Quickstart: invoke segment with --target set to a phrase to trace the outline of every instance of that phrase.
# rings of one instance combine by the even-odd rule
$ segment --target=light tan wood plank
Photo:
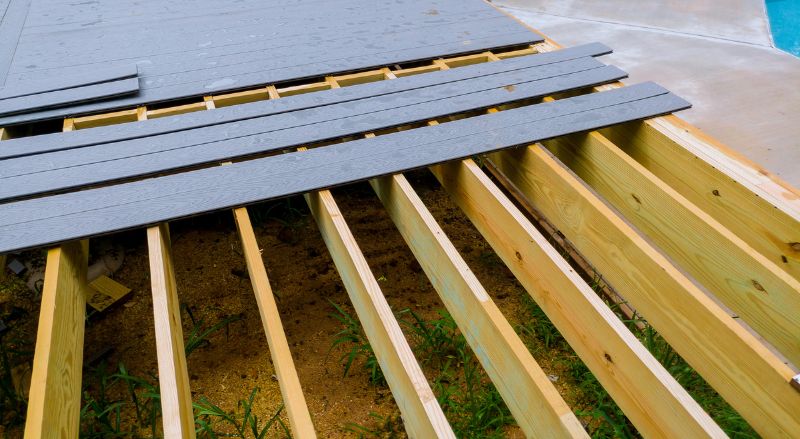
[[[238,208],[233,210],[247,265],[248,271],[256,298],[269,347],[272,361],[281,390],[293,436],[300,438],[312,438],[317,437],[294,364],[275,300],[269,282],[256,237],[246,208]]]
[[[164,436],[168,438],[195,438],[194,419],[180,315],[180,308],[173,265],[168,224],[162,224],[147,229],[151,284],[152,291],[161,401]]]
[[[71,438],[78,437],[80,419],[84,331],[86,312],[85,296],[88,252],[88,241],[68,243],[48,251],[33,365],[25,431],[25,438]]]
[[[609,202],[689,273],[795,364],[800,364],[800,283],[713,218],[650,172],[597,132],[585,135],[564,137],[545,142],[543,144],[583,180]]]
[[[669,374],[625,326],[621,321],[513,204],[491,181],[471,159],[429,168],[440,182],[522,284],[640,432],[646,437],[726,437],[720,429],[691,397]]]
[[[605,277],[647,320],[685,360],[694,368],[764,437],[790,436],[800,429],[800,394],[788,385],[793,372],[752,335],[728,315],[633,229],[581,183],[569,170],[539,144],[491,155],[492,162],[527,198],[530,204],[545,215]]]
[[[414,254],[490,378],[497,388],[520,427],[528,437],[588,437],[582,426],[472,272],[403,176],[397,175],[370,181],[388,213]]]
[[[443,437],[454,438],[454,434],[444,415],[401,330],[378,284],[330,192],[323,191],[304,195],[312,212],[365,332],[403,417],[405,428],[410,437],[423,438]]]
[[[646,168],[704,210],[746,242],[796,279],[800,279],[800,193],[767,172],[675,117],[667,117],[636,124],[626,124],[601,131],[613,142]]]

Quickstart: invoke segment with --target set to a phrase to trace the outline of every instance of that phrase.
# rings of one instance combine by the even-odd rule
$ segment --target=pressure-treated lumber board
[[[273,364],[280,387],[283,400],[285,405],[293,436],[300,438],[312,438],[317,437],[294,364],[279,313],[267,275],[253,228],[246,208],[233,209],[233,214],[236,222],[249,274],[259,309]]]
[[[430,167],[431,171],[533,298],[643,436],[650,437],[727,437],[691,397],[658,362],[599,297],[522,214],[487,177],[471,159]]]
[[[168,224],[161,224],[147,229],[150,270],[158,365],[163,427],[165,437],[174,438],[195,438],[195,431],[193,410],[181,323],[179,302],[173,264]]]
[[[44,93],[61,90],[81,87],[136,77],[139,72],[134,64],[128,66],[94,69],[81,74],[80,76],[64,76],[60,75],[37,81],[16,81],[7,83],[5,87],[0,88],[0,100]]]
[[[304,195],[308,205],[318,224],[319,229],[333,259],[363,328],[403,417],[404,426],[410,437],[426,438],[431,437],[456,438],[443,413],[393,314],[378,284],[334,200],[329,190]]]
[[[0,205],[0,252],[31,247],[151,224],[220,209],[226,209],[264,200],[317,190],[497,150],[524,143],[665,113],[686,107],[686,102],[670,94],[658,94],[664,90],[651,84],[640,87],[632,86],[612,92],[579,97],[431,126],[314,149],[304,153],[293,153],[118,185]],[[590,111],[591,105],[605,105],[612,101],[618,104]],[[585,111],[552,117],[578,109]],[[549,117],[537,122],[543,112]],[[655,97],[641,98],[655,92]]]
[[[193,129],[227,123],[358,100],[491,75],[572,60],[584,57],[607,54],[612,50],[597,42],[556,51],[506,60],[500,62],[479,64],[430,74],[410,76],[399,81],[384,81],[352,86],[321,93],[311,93],[229,107],[213,112],[205,112],[153,120],[134,125],[118,125],[74,132],[68,134],[60,133],[15,139],[7,144],[0,152],[0,158],[6,158],[74,148]]]
[[[81,401],[84,328],[86,309],[85,299],[88,252],[88,242],[69,242],[48,251],[31,380],[24,437],[43,438],[77,437],[79,432]]]
[[[602,131],[604,135],[650,171],[708,213],[739,237],[795,278],[800,280],[800,194],[786,183],[674,116],[652,120],[645,123],[629,124]]]
[[[129,78],[120,80],[54,91],[11,98],[0,100],[0,116],[7,116],[38,111],[51,108],[73,105],[92,101],[105,100],[137,93],[139,89],[139,78]]]
[[[588,437],[583,427],[492,300],[403,176],[396,175],[369,181],[373,188],[458,326],[519,425],[528,437]]]
[[[616,208],[636,227],[645,234],[696,279],[795,364],[800,364],[800,283],[692,203],[647,170],[597,132],[586,135],[559,138],[544,142],[545,146],[583,180]]]
[[[314,149],[307,152],[287,154],[112,186],[0,205],[0,252],[31,247],[161,222],[215,210],[236,207],[259,201],[322,189],[497,150],[524,143],[665,113],[685,107],[686,102],[668,93],[642,99],[642,91],[661,93],[664,89],[646,84],[641,87],[632,86],[612,92],[579,97],[431,126]],[[605,105],[612,101],[622,103],[586,111],[588,103]],[[554,114],[573,112],[580,107],[585,111],[559,116]],[[543,112],[549,117],[537,122]]]
[[[458,86],[444,86],[451,90],[425,89],[392,96],[388,109],[386,99],[378,98],[326,107],[322,110],[311,109],[240,122],[167,135],[5,160],[0,175],[0,200],[107,182],[281,149],[416,122],[423,120],[546,95],[554,92],[578,88],[619,79],[626,74],[615,67],[589,68],[597,62],[587,58],[588,66],[576,60],[577,66],[564,68],[588,68],[582,71],[541,79],[523,83],[517,82],[533,74],[523,70],[518,77],[498,77],[482,86],[492,88],[461,95],[457,94]],[[541,75],[558,75],[562,69],[558,69]]]
[[[563,165],[541,146],[535,145],[489,156],[492,162],[527,199],[532,206],[544,214],[597,269],[694,369],[764,437],[790,437],[800,429],[800,420],[796,415],[800,410],[800,394],[788,384],[793,371],[733,319],[623,220],[593,194]]]

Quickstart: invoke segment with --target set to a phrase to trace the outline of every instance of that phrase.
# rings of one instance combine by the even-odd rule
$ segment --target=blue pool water
[[[800,57],[800,0],[766,0],[767,11],[774,43],[779,48]]]

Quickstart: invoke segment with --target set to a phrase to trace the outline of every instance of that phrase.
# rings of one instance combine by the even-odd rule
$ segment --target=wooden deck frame
[[[254,291],[277,379],[279,383],[282,396],[293,435],[299,438],[314,438],[316,435],[311,417],[294,364],[275,300],[248,212],[246,208],[238,208],[233,211],[249,275]]]
[[[528,437],[588,437],[582,426],[536,361],[447,237],[402,175],[397,175],[369,181],[386,210],[415,256],[483,367],[503,398],[517,422]]]
[[[641,433],[647,437],[722,437],[726,436],[692,398],[634,336],[608,306],[570,266],[562,256],[480,169],[472,159],[430,167],[431,171],[453,199],[520,282]]]
[[[800,394],[788,385],[793,372],[750,333],[732,318],[603,202],[593,194],[562,164],[539,144],[490,156],[492,163],[527,199],[535,209],[541,212],[566,236],[671,345],[694,368],[762,435],[771,437],[798,431],[800,419],[791,414],[800,411]]]
[[[796,364],[800,364],[800,282],[750,246],[710,216],[651,173],[599,133],[595,132],[579,136],[567,136],[543,143],[549,150],[628,219],[635,227],[653,240],[657,245],[774,346]]]
[[[580,233],[570,235],[576,248],[585,255],[592,254],[591,262],[607,278],[614,274],[612,282],[649,320],[686,359],[763,435],[777,435],[798,430],[798,421],[791,416],[800,410],[798,391],[789,384],[796,373],[734,321],[633,229],[590,192],[581,193],[582,183],[576,179],[566,185],[566,192],[547,192],[555,206],[553,215],[545,214],[548,220],[555,218],[575,230],[585,223],[567,215],[564,205],[557,202],[564,193],[578,193],[577,200],[601,220],[608,221],[613,225],[605,229],[645,257],[641,261],[614,254],[602,254],[603,237],[584,238]],[[771,270],[776,266],[796,279],[800,278],[800,192],[701,133],[675,116],[667,116],[600,130],[607,141],[626,153],[641,166],[632,166],[635,172],[646,169],[667,186],[657,188],[668,193],[671,188],[768,260],[770,274],[790,286],[795,284]],[[78,129],[140,120],[148,116],[164,117],[185,112],[216,108],[215,100],[222,106],[328,89],[340,78],[348,85],[409,75],[552,50],[559,46],[548,40],[526,48],[434,60],[430,64],[408,68],[388,67],[352,74],[312,79],[303,84],[278,89],[274,85],[223,95],[204,97],[203,102],[151,110],[144,107],[65,120],[65,127]],[[665,288],[640,273],[664,280],[697,309],[691,309],[657,293]],[[566,181],[574,177],[570,170],[540,148],[542,160]],[[331,196],[324,208],[334,223],[341,215]],[[712,436],[715,430],[696,416],[688,428],[697,427]],[[646,292],[633,292],[637,300],[631,299],[631,285],[656,285]],[[625,393],[607,382],[602,383],[616,398]],[[630,345],[606,353],[612,358],[619,358]],[[624,403],[620,404],[633,421],[639,415]],[[554,261],[566,278],[571,279],[570,269]],[[505,260],[513,270],[515,262],[504,247]],[[641,364],[631,363],[633,368],[651,365],[640,355]],[[74,388],[75,377],[58,382]],[[500,219],[485,216],[480,219],[492,225]],[[637,266],[643,262],[648,267],[656,267],[653,273]],[[420,422],[414,417],[410,418],[404,414],[405,422]],[[482,185],[483,190],[493,191],[492,186]],[[8,134],[0,127],[0,138]],[[691,407],[683,406],[687,413],[693,413]],[[487,233],[486,240],[498,239]],[[567,226],[559,228],[567,235]],[[493,157],[499,163],[500,154]]]
[[[402,416],[406,430],[410,437],[424,438],[429,437],[456,438],[414,355],[393,313],[329,190],[305,195],[306,201],[316,221],[368,339],[373,349]]]

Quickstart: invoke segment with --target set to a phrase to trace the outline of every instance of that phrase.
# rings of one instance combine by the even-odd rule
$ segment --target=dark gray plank
[[[135,124],[127,124],[9,140],[0,145],[0,159],[4,159],[42,153],[152,136],[235,122],[287,112],[330,105],[444,84],[508,72],[539,67],[589,56],[597,56],[610,53],[611,49],[601,43],[591,43],[557,51],[473,65],[437,72],[400,78],[394,80],[369,83],[320,92],[291,96],[279,99],[221,108],[214,111],[193,113],[158,119],[142,121]]]
[[[0,116],[10,116],[47,109],[61,107],[88,102],[96,101],[135,94],[139,91],[139,79],[134,77],[120,80],[35,94],[0,100]]]
[[[642,87],[631,87],[487,115],[469,119],[310,150],[126,184],[14,203],[0,206],[0,252],[29,248],[153,224],[198,214],[342,185],[375,177],[396,173],[576,132],[596,129],[610,125],[671,112],[688,107],[688,103],[662,89],[646,84]],[[582,98],[602,102],[619,93],[639,95],[637,100],[554,116],[551,109],[575,105],[574,100]]]
[[[266,84],[339,73],[413,61],[431,59],[443,56],[451,56],[535,42],[541,38],[528,31],[473,39],[467,38],[456,41],[342,58],[315,61],[301,65],[294,65],[268,70],[245,73],[217,79],[178,84],[156,88],[147,88],[143,86],[138,96],[134,97],[81,105],[68,108],[51,110],[14,116],[0,117],[0,125],[11,125],[68,116],[72,116],[188,97],[218,93]],[[142,67],[140,65],[140,77],[145,78]]]
[[[91,85],[137,77],[138,71],[135,65],[127,65],[129,66],[95,69],[77,76],[70,76],[56,75],[46,79],[34,81],[9,81],[7,85],[0,89],[0,101],[2,100],[55,91]]]
[[[193,144],[204,137],[183,139],[195,131],[168,135],[174,137],[169,148],[157,140],[166,136],[109,144],[5,161],[1,171],[4,178],[0,178],[0,200],[136,177],[200,164],[225,161],[242,156],[258,154],[381,129],[552,94],[557,92],[615,81],[624,77],[625,73],[615,67],[605,66],[535,81],[521,82],[521,78],[511,78],[512,82],[499,80],[484,90],[464,94],[456,87],[452,90],[442,90],[440,94],[426,94],[427,100],[419,102],[416,96],[399,97],[392,96],[390,108],[374,111],[381,106],[371,105],[352,106],[344,103],[336,115],[330,106],[323,111],[312,109],[242,122],[225,129],[218,126],[208,132],[206,142]],[[268,130],[267,132],[248,135],[252,131]]]

